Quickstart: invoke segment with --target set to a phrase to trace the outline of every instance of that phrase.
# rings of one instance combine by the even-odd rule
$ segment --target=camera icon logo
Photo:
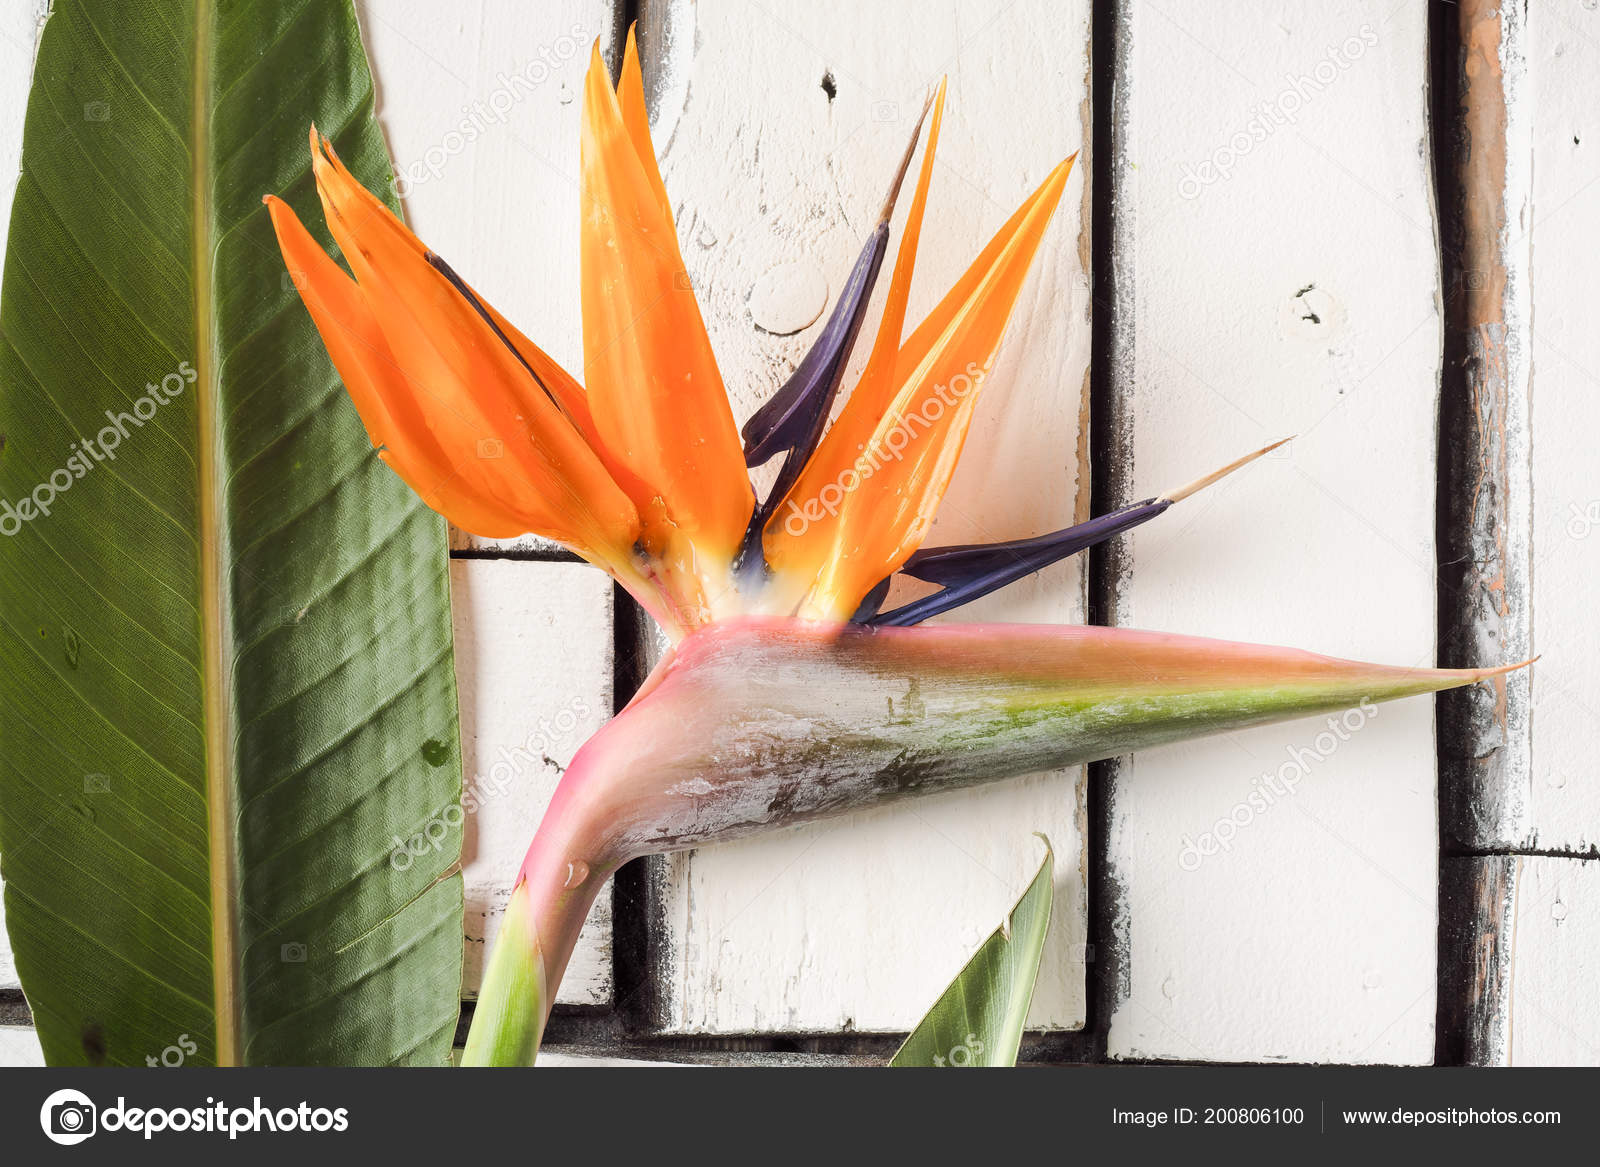
[[[280,960],[284,963],[304,963],[307,958],[307,949],[305,943],[291,942],[280,946]]]
[[[40,1112],[40,1121],[44,1134],[53,1142],[62,1145],[75,1145],[94,1135],[97,1129],[97,1107],[85,1094],[73,1089],[62,1089],[54,1092],[45,1099]]]
[[[109,103],[96,101],[87,103],[83,107],[85,120],[91,122],[106,122],[110,120],[110,108]]]

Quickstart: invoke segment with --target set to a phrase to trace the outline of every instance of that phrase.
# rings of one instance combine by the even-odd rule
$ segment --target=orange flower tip
[[[1157,496],[1156,502],[1176,503],[1192,495],[1293,440],[1296,435],[1292,435],[1235,460],[1224,466],[1180,487],[1166,491]]]

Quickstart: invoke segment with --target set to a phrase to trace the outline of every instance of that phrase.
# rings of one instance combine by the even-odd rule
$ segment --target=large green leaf
[[[893,1056],[891,1066],[1011,1066],[1015,1064],[1050,922],[1053,893],[1053,855],[1046,840],[1046,855],[1033,881],[1002,924],[987,939]]]
[[[176,1046],[193,1063],[444,1063],[456,1024],[461,952],[457,831],[428,831],[439,846],[392,862],[396,843],[435,822],[449,824],[460,787],[444,528],[374,456],[279,258],[260,196],[277,191],[320,226],[308,170],[307,129],[314,119],[364,182],[381,189],[390,172],[358,28],[348,0],[57,0],[39,48],[0,297],[0,836],[8,922],[19,971],[50,1062],[141,1063]]]

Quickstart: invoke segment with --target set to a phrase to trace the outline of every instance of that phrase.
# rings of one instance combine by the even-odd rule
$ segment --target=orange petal
[[[605,457],[627,466],[616,478],[635,485],[631,495],[642,516],[665,519],[666,538],[688,537],[695,552],[677,554],[707,567],[732,560],[754,506],[738,434],[701,316],[680,254],[672,218],[623,122],[622,112],[596,47],[585,84],[582,143],[582,295],[586,388]]]
[[[978,396],[1046,226],[1060,199],[1073,159],[1058,166],[989,243],[972,266],[898,352],[891,379],[863,381],[766,528],[763,545],[769,565],[804,597],[801,614],[826,618],[847,617],[870,588],[898,568],[923,540],[953,473]]]
[[[540,385],[462,293],[428,262],[426,250],[393,214],[341,166],[328,143],[314,140],[313,165],[328,224],[357,278],[361,297],[392,362],[392,374],[373,389],[394,418],[408,418],[413,448],[437,451],[426,465],[435,482],[430,490],[408,477],[425,499],[467,529],[483,533],[486,516],[498,534],[534,531],[562,541],[608,565],[627,557],[638,530],[637,515],[565,412],[557,395]],[[390,459],[417,475],[419,463],[407,454]]]
[[[660,175],[650,134],[649,120],[643,92],[641,68],[636,44],[635,27],[631,25],[628,31],[623,62],[617,92],[622,121],[650,185],[666,215],[671,218],[672,213],[669,199]]]
[[[374,231],[382,231],[398,247],[409,250],[426,259],[429,250],[385,204],[358,182],[340,160],[330,144],[319,138],[313,126],[312,135],[313,166],[317,176],[319,192],[326,201],[331,198],[342,210],[337,218],[330,217],[330,226],[338,228],[348,221],[357,221]],[[518,353],[540,378],[586,437],[592,436],[592,422],[583,388],[561,366],[525,337],[474,289],[473,294],[498,327],[515,346]]]
[[[317,244],[288,205],[270,195],[265,199],[287,267],[380,457],[420,496],[463,529],[497,538],[522,533],[527,526],[496,498],[479,498],[462,493],[460,482],[416,408],[404,374],[397,365],[358,286]]]
[[[394,448],[424,429],[412,415],[410,428],[402,429],[391,410],[391,403],[403,411],[409,395],[395,392],[395,383],[404,380],[365,301],[353,280],[334,262],[314,240],[289,205],[270,194],[264,198],[285,264],[361,417],[373,446]]]

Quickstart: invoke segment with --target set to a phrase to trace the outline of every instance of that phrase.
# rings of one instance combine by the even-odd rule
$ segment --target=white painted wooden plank
[[[831,302],[864,240],[925,96],[944,72],[950,75],[949,100],[911,304],[913,321],[929,310],[1007,216],[1061,158],[1087,144],[1088,3],[861,4],[833,1],[809,6],[645,4],[645,60],[657,145],[689,267],[740,420],[785,379],[814,337],[824,298]],[[1056,916],[1031,1023],[1068,1029],[1083,1024],[1085,908],[1081,769],[703,850],[669,860],[665,887],[664,1020],[675,1032],[897,1030],[909,1027],[1024,888],[1039,859],[1032,831],[1047,832],[1057,850]],[[1088,499],[1079,424],[1088,359],[1086,177],[1073,180],[1023,297],[932,542],[959,542],[1033,534],[1068,524]],[[1084,609],[1080,568],[1069,563],[960,614],[962,619],[1081,621]]]
[[[435,835],[461,829],[466,902],[466,996],[476,996],[487,945],[492,944],[523,856],[562,772],[578,748],[608,719],[612,706],[612,593],[609,579],[588,565],[476,559],[452,561],[451,571],[467,810],[458,827],[445,821],[432,828]],[[580,938],[557,998],[559,1003],[609,1004],[612,985],[610,891],[603,889]],[[419,847],[432,837],[425,827]]]
[[[1544,850],[1591,851],[1600,845],[1600,773],[1594,765],[1595,726],[1600,723],[1600,628],[1595,620],[1596,580],[1600,578],[1600,475],[1596,472],[1595,435],[1600,432],[1600,338],[1593,325],[1593,259],[1600,247],[1600,16],[1575,6],[1533,5],[1528,13],[1529,77],[1533,115],[1531,244],[1532,258],[1532,441],[1534,564],[1532,575],[1534,649],[1543,656],[1533,675],[1533,765],[1517,845]]]
[[[1520,855],[1515,861],[1512,946],[1506,1033],[1509,1042],[1507,1064],[1522,1066],[1600,1065],[1600,1010],[1596,1006],[1594,987],[1600,975],[1600,861]]]
[[[439,4],[431,0],[361,0],[358,11],[378,84],[379,115],[395,162],[399,192],[411,227],[520,329],[581,380],[582,355],[579,313],[578,192],[581,81],[596,38],[608,57],[616,52],[616,6],[603,0],[544,0],[540,3]],[[555,545],[533,536],[488,541],[453,530],[452,545],[550,552]]]
[[[1318,5],[1234,3],[1192,7],[1152,2],[1131,5],[1116,118],[1119,308],[1116,369],[1132,496],[1147,495],[1282,435],[1300,434],[1292,446],[1132,537],[1118,623],[1309,648],[1405,665],[1432,663],[1435,631],[1434,522],[1436,413],[1441,333],[1425,100],[1427,12],[1423,6],[1342,0]],[[1416,700],[1355,717],[1336,731],[1314,719],[1136,755],[1113,783],[1111,850],[1125,972],[1111,1024],[1109,1050],[1117,1058],[1429,1063],[1434,1047],[1437,846],[1432,702]]]
[[[23,124],[37,38],[47,4],[39,0],[6,0],[0,7],[0,259],[4,258],[5,226],[9,224],[11,207],[20,166]],[[4,927],[3,884],[0,880],[0,990],[19,988],[18,979],[12,958],[9,939]],[[0,1044],[0,1064],[4,1064],[4,1047]]]
[[[49,0],[5,0],[0,5],[0,228],[9,223],[11,207],[20,166],[21,145],[27,95],[30,87],[37,37]],[[0,256],[3,256],[4,241],[0,238]]]
[[[5,918],[3,898],[3,881],[0,881],[0,990],[14,990],[20,988],[20,981],[15,965],[8,934],[5,928]]]
[[[28,1026],[0,1026],[0,1068],[13,1067],[41,1067],[45,1065],[42,1049],[35,1030]]]

